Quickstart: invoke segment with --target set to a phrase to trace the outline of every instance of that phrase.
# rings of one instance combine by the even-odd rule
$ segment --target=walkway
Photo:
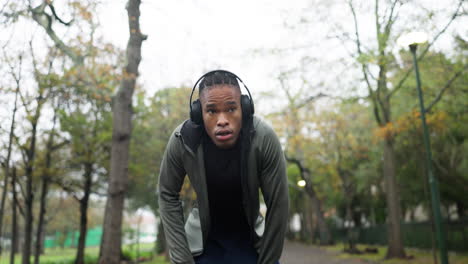
[[[282,256],[280,262],[282,264],[361,264],[364,262],[356,260],[340,259],[327,251],[318,247],[309,245],[305,245],[293,242],[286,242],[284,248]]]

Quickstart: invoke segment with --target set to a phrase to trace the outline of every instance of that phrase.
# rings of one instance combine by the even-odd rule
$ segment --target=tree
[[[341,183],[341,194],[334,204],[339,208],[344,206],[344,213],[341,214],[345,222],[345,226],[348,230],[348,236],[349,248],[345,249],[350,253],[359,253],[355,243],[356,238],[352,227],[357,227],[361,226],[361,218],[364,214],[365,205],[359,198],[366,195],[366,191],[370,189],[369,179],[364,174],[361,169],[362,166],[367,166],[370,159],[372,158],[369,143],[371,136],[372,127],[371,118],[367,113],[368,107],[353,101],[340,100],[334,104],[330,104],[334,110],[322,110],[318,116],[314,118],[316,131],[320,135],[316,147],[321,150],[321,159],[327,163],[329,173],[337,175]]]
[[[139,1],[131,0],[127,7],[129,14],[130,36],[127,51],[127,66],[123,72],[121,87],[113,102],[113,135],[111,163],[109,186],[109,197],[105,215],[104,232],[101,248],[101,261],[108,263],[115,263],[121,254],[114,254],[116,250],[120,251],[122,209],[125,196],[128,159],[128,143],[130,139],[131,123],[131,103],[132,95],[138,73],[137,70],[141,55],[141,43],[146,37],[141,34],[139,27]],[[89,27],[91,32],[89,40],[81,45],[66,44],[56,33],[53,26],[58,23],[67,27],[72,25],[72,21],[66,22],[58,16],[53,3],[49,1],[43,1],[34,7],[29,3],[28,10],[35,22],[44,29],[49,38],[61,52],[71,59],[72,63],[76,69],[77,74],[86,80],[85,64],[93,62],[85,60],[90,56],[89,49],[94,44],[93,35],[96,24],[93,20],[92,14],[89,10],[93,7],[93,3],[83,4],[72,1],[71,6]]]
[[[11,65],[9,60],[6,60],[10,67],[10,72],[14,80],[16,85],[15,90],[15,94],[14,105],[12,113],[12,118],[9,135],[6,158],[2,162],[2,166],[4,170],[4,175],[3,190],[1,198],[0,207],[0,238],[2,238],[3,222],[4,215],[6,195],[8,191],[9,180],[11,172],[10,168],[12,149],[14,139],[15,135],[14,131],[15,129],[15,121],[16,115],[18,108],[17,104],[19,91],[20,87],[21,78],[22,62],[22,55],[19,58],[19,65],[17,71],[19,72],[14,72],[17,70]],[[2,252],[2,248],[0,244],[0,256]]]
[[[12,185],[12,200],[13,198],[12,207],[12,229],[11,233],[12,235],[10,253],[10,264],[14,264],[14,259],[17,252],[18,233],[17,214],[17,204],[16,179],[16,167],[13,167],[12,170],[11,187]]]
[[[56,181],[63,189],[71,194],[79,204],[80,217],[79,234],[75,264],[84,264],[85,243],[88,226],[88,210],[91,193],[103,185],[104,177],[108,175],[108,164],[110,145],[111,124],[110,105],[110,95],[112,91],[113,82],[105,78],[105,72],[100,77],[95,79],[96,86],[101,89],[89,91],[83,87],[80,88],[75,85],[75,93],[66,92],[69,101],[75,102],[60,111],[60,121],[62,131],[67,133],[70,137],[70,155],[68,165],[72,169],[71,173],[81,174],[83,177],[77,178],[57,179]],[[95,73],[104,71],[94,69]]]
[[[67,165],[71,170],[70,174],[82,174],[81,178],[70,176],[53,180],[62,188],[75,198],[80,205],[80,216],[79,235],[75,263],[84,263],[85,243],[88,225],[88,211],[90,195],[103,185],[109,170],[108,162],[110,150],[111,128],[111,98],[119,76],[116,70],[114,59],[109,62],[105,58],[114,58],[119,51],[109,44],[101,46],[97,42],[88,48],[91,54],[89,58],[92,62],[81,66],[79,73],[75,67],[64,69],[64,73],[60,80],[62,89],[59,91],[61,103],[54,108],[59,114],[61,131],[68,135],[70,139],[69,153]]]
[[[302,82],[298,90],[292,89],[288,81],[292,74],[298,74],[293,71],[280,74],[279,79],[281,87],[287,98],[287,103],[286,110],[278,115],[278,113],[275,113],[281,121],[278,122],[284,125],[281,130],[285,131],[285,136],[287,144],[285,148],[285,156],[287,161],[297,166],[299,170],[299,174],[301,178],[306,184],[304,187],[305,192],[311,200],[311,207],[317,219],[317,227],[319,231],[321,245],[327,245],[332,243],[331,233],[325,220],[323,206],[323,197],[319,197],[313,179],[315,175],[315,171],[306,166],[304,160],[308,157],[307,153],[306,142],[311,139],[302,132],[307,126],[308,119],[306,114],[310,108],[304,109],[310,106],[313,101],[323,96],[323,94],[320,94],[306,98],[304,96],[306,90],[310,88],[306,82]]]
[[[391,70],[394,59],[391,52],[391,46],[393,38],[395,35],[394,28],[395,24],[399,17],[399,9],[404,3],[398,0],[391,1],[383,10],[379,0],[375,0],[374,14],[376,35],[376,48],[374,49],[364,46],[360,34],[356,9],[353,1],[348,2],[349,8],[352,14],[355,28],[355,36],[354,41],[356,46],[357,52],[356,60],[360,66],[367,89],[368,93],[368,98],[371,102],[376,122],[381,129],[387,131],[393,124],[391,98],[399,90],[411,72],[409,70],[391,90],[389,86],[388,74]],[[383,173],[385,181],[386,191],[386,197],[388,212],[388,248],[386,258],[403,258],[406,256],[403,245],[400,220],[402,215],[400,200],[400,193],[396,177],[397,164],[396,163],[395,143],[396,135],[392,133],[386,133],[383,139]],[[446,25],[436,36],[418,58],[421,59],[435,40],[442,34],[453,21],[457,17],[462,1],[460,1],[454,14]]]
[[[442,202],[445,208],[452,206],[461,207],[465,204],[463,195],[466,191],[464,187],[466,178],[462,172],[464,158],[462,154],[466,128],[463,124],[466,116],[463,110],[465,106],[466,92],[463,91],[463,84],[467,79],[466,66],[463,61],[465,57],[461,50],[449,56],[441,52],[428,52],[424,60],[420,64],[425,98],[429,101],[426,112],[428,125],[431,132],[431,140],[434,151],[433,159],[435,171],[435,176],[439,179]],[[429,201],[428,180],[425,175],[425,168],[421,155],[414,152],[415,148],[424,151],[420,118],[420,111],[416,108],[417,102],[417,95],[414,86],[414,76],[410,76],[399,93],[393,97],[401,105],[394,108],[398,117],[394,123],[393,129],[398,135],[396,148],[398,162],[402,164],[398,171],[399,179],[402,185],[402,198],[403,206],[409,214],[417,207],[423,205],[430,214],[430,204],[422,201]],[[401,68],[393,78],[398,80],[412,65],[410,53],[401,51],[402,63]],[[456,214],[463,216],[463,209]]]
[[[45,163],[40,177],[41,179],[40,204],[40,206],[36,231],[36,243],[34,255],[34,263],[39,264],[40,255],[43,251],[43,239],[45,222],[46,206],[46,198],[49,191],[49,186],[51,181],[52,167],[52,154],[56,149],[60,148],[62,144],[56,146],[54,139],[56,135],[56,124],[57,116],[56,112],[54,112],[52,129],[49,134],[46,144]]]
[[[121,234],[123,206],[127,189],[128,177],[129,146],[131,135],[132,97],[138,74],[138,68],[141,58],[141,47],[142,43],[147,37],[141,33],[139,22],[140,10],[139,12],[140,0],[129,0],[127,7],[130,36],[127,46],[127,64],[124,69],[121,84],[114,101],[113,110],[112,151],[111,151],[110,174],[108,192],[104,221],[104,228],[99,261],[100,264],[116,264],[120,262]]]
[[[22,255],[22,264],[29,264],[30,260],[33,228],[33,204],[34,200],[33,175],[35,170],[36,154],[36,147],[39,119],[41,116],[44,105],[50,95],[49,84],[46,77],[48,75],[41,73],[37,62],[34,53],[32,46],[31,47],[31,52],[34,72],[33,72],[37,87],[37,94],[31,98],[24,96],[21,91],[19,93],[22,103],[27,115],[27,119],[31,127],[30,136],[20,147],[22,154],[24,165],[25,187],[23,192],[25,204],[25,210],[24,243]],[[49,65],[48,72],[51,72],[53,58]],[[31,110],[31,105],[36,108],[32,109]]]
[[[137,97],[133,121],[134,127],[132,134],[130,153],[129,176],[129,186],[128,195],[130,207],[135,209],[145,207],[149,207],[155,216],[159,216],[159,208],[155,191],[157,187],[159,168],[166,145],[172,132],[183,120],[187,118],[187,96],[192,89],[184,87],[179,88],[167,88],[156,92],[153,96],[149,97],[143,92],[138,92],[136,96]],[[162,224],[158,223],[158,237],[156,243],[157,253],[161,254],[165,253],[164,234]],[[190,205],[193,198],[188,183],[185,183],[182,189],[181,199],[183,200],[185,205]]]

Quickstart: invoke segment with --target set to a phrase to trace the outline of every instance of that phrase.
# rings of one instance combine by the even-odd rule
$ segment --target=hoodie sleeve
[[[265,132],[262,145],[262,159],[260,183],[262,191],[267,208],[265,227],[264,233],[261,239],[261,243],[258,262],[260,264],[276,264],[282,253],[287,224],[289,205],[288,187],[287,182],[285,159],[280,143],[273,129],[265,124]]]
[[[169,250],[169,254],[171,263],[184,264],[192,264],[194,261],[188,245],[184,228],[184,220],[182,204],[179,198],[179,194],[181,190],[186,173],[183,166],[182,157],[183,144],[174,132],[167,145],[163,158],[160,170],[159,181],[159,209]]]

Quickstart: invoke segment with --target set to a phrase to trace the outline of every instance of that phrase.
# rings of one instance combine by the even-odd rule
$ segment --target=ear
[[[191,121],[198,125],[200,125],[203,123],[202,110],[201,103],[199,99],[196,99],[198,100],[193,101],[191,105],[192,106],[191,108],[190,117]]]
[[[247,95],[241,95],[241,104],[243,117],[247,118],[251,117],[254,113],[254,107],[253,103]]]

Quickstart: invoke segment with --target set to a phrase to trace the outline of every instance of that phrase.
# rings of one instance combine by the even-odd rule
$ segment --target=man
[[[227,71],[217,70],[206,74],[199,79],[193,88],[191,97],[199,81],[199,100],[194,101],[191,105],[190,119],[181,124],[170,137],[161,166],[159,182],[159,201],[161,217],[172,263],[225,264],[234,263],[251,264],[276,264],[281,256],[288,215],[288,190],[284,156],[278,139],[271,127],[253,115],[254,109],[252,98],[241,94],[237,76]],[[179,195],[185,176],[187,174],[197,195],[196,204],[185,223]],[[259,211],[259,190],[261,190],[267,209],[265,221]]]

